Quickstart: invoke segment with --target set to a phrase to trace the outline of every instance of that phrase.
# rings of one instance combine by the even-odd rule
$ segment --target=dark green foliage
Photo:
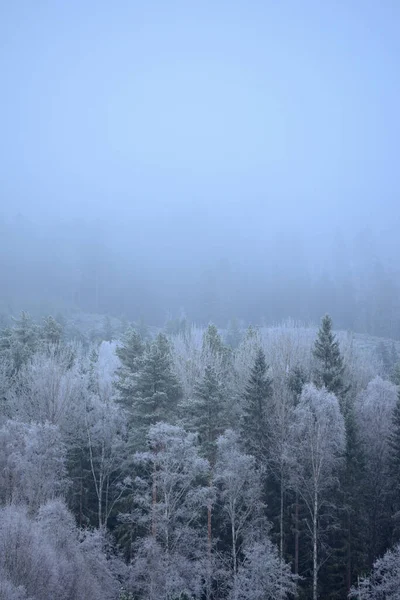
[[[328,391],[333,393],[338,396],[342,395],[348,390],[345,390],[343,377],[344,371],[344,363],[340,351],[339,344],[332,330],[332,321],[329,315],[325,315],[323,319],[315,341],[313,355],[317,362],[315,373],[315,384],[320,387],[324,386]]]
[[[271,407],[270,404],[272,397],[272,381],[268,376],[265,355],[263,350],[260,347],[257,352],[254,364],[251,371],[248,383],[245,390],[242,421],[241,428],[241,435],[248,452],[253,455],[259,460],[266,458],[265,454],[267,450],[270,424],[269,419]]]
[[[287,382],[287,386],[293,396],[295,402],[296,404],[301,395],[304,386],[308,380],[307,376],[305,372],[301,366],[295,366],[288,374]]]
[[[215,459],[216,447],[216,441],[219,435],[222,434],[226,426],[226,401],[223,387],[213,367],[207,365],[204,375],[197,383],[194,388],[193,397],[184,404],[183,408],[185,417],[183,417],[188,427],[199,434],[199,439],[203,455],[213,464]]]
[[[331,542],[332,554],[330,559],[321,575],[325,588],[325,597],[333,600],[347,597],[351,586],[356,582],[358,573],[365,571],[369,568],[367,546],[367,518],[364,510],[360,510],[360,507],[365,507],[368,500],[365,496],[365,482],[364,457],[352,401],[347,399],[344,412],[346,435],[345,459],[338,475],[340,484],[332,499],[332,503],[336,508],[335,512],[336,520],[335,526],[331,534]]]
[[[132,394],[129,408],[130,416],[136,428],[143,436],[149,426],[163,420],[173,419],[178,401],[181,396],[181,388],[173,369],[170,347],[165,334],[159,334],[146,350],[139,362],[136,363],[138,370],[132,377],[130,390]]]
[[[136,392],[136,376],[140,367],[145,349],[145,345],[139,333],[134,328],[128,328],[122,339],[121,344],[117,346],[116,353],[121,362],[121,366],[117,372],[117,377],[116,387],[119,393],[119,399],[124,406],[128,408],[132,406],[134,396]]]

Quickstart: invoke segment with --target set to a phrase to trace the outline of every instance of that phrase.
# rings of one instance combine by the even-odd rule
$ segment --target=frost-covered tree
[[[118,366],[118,360],[115,354],[115,344],[103,341],[98,349],[91,349],[88,356],[82,361],[81,388],[75,414],[75,427],[68,430],[67,438],[69,450],[69,471],[73,482],[69,495],[70,504],[79,512],[78,523],[90,521],[101,527],[106,524],[123,492],[123,474],[127,468],[126,461],[129,454],[126,420],[126,415],[114,398],[114,385],[115,373]]]
[[[223,510],[223,515],[230,529],[233,577],[233,587],[235,585],[238,569],[240,551],[246,533],[251,527],[258,528],[262,519],[261,478],[256,465],[256,461],[254,457],[243,453],[240,449],[238,434],[231,430],[227,430],[217,441],[217,458],[215,466],[215,483],[219,491],[219,501]]]
[[[392,550],[387,551],[385,555],[374,563],[372,571],[370,575],[359,580],[358,585],[352,588],[349,598],[356,600],[399,600],[400,596],[400,545],[398,545]]]
[[[321,563],[319,554],[320,532],[320,517],[322,509],[328,507],[330,498],[329,494],[336,485],[335,476],[345,448],[345,434],[344,421],[337,398],[325,389],[317,389],[313,384],[308,384],[304,388],[298,404],[293,413],[291,458],[292,466],[292,484],[299,492],[306,506],[309,518],[307,522],[312,544],[312,555],[313,571],[312,594],[313,600],[317,600],[318,594],[318,573]]]
[[[253,543],[244,549],[244,560],[239,568],[235,586],[232,589],[229,598],[231,600],[285,600],[296,596],[296,578],[291,572],[290,566],[285,563],[283,565],[276,549],[268,538]]]
[[[209,468],[208,462],[199,456],[195,434],[187,433],[181,428],[164,423],[159,423],[150,427],[147,439],[149,451],[136,454],[136,461],[141,467],[144,476],[135,480],[135,498],[138,508],[134,519],[147,530],[147,535],[137,542],[133,572],[132,587],[136,592],[150,600],[161,600],[165,598],[191,597],[200,598],[202,589],[202,581],[205,576],[205,538],[197,527],[206,506],[209,490],[205,485]]]
[[[59,428],[48,423],[42,424],[32,423],[28,425],[20,422],[8,420],[0,430],[0,504],[5,505],[13,502],[27,505],[30,511],[35,511],[42,504],[65,492],[67,486],[66,471],[66,449],[61,437]]]
[[[54,344],[58,344],[62,341],[63,333],[63,328],[61,324],[57,320],[51,316],[49,316],[43,319],[43,324],[40,331],[40,336],[42,341],[45,345]]]
[[[47,421],[53,424],[64,426],[74,410],[81,381],[78,363],[71,366],[71,356],[68,348],[60,350],[54,346],[49,351],[36,353],[31,360],[20,369],[15,383],[8,396],[9,410],[10,416],[26,420],[33,420],[43,423]]]
[[[97,502],[97,518],[99,527],[105,526],[116,504],[121,497],[124,489],[122,481],[123,466],[127,455],[127,439],[123,414],[111,399],[105,401],[96,395],[91,395],[86,403],[85,420],[87,454]]]
[[[103,549],[104,545],[98,533],[82,533],[76,528],[73,517],[61,500],[54,500],[42,506],[36,518],[29,517],[23,507],[18,507],[13,505],[0,509],[0,569],[1,579],[0,590],[5,589],[13,594],[4,598],[8,600],[15,598],[19,600],[48,600],[53,597],[59,600],[80,600],[84,599],[115,600],[118,593],[118,582],[110,567],[112,563],[107,560]]]
[[[116,354],[119,359],[121,364],[117,371],[116,387],[119,393],[119,398],[122,404],[129,409],[132,405],[136,387],[136,376],[141,365],[141,360],[145,350],[145,345],[140,334],[134,328],[129,327],[122,338],[121,342],[117,345]]]
[[[39,341],[39,329],[32,319],[29,314],[23,311],[18,319],[13,319],[14,325],[1,331],[0,336],[0,356],[1,360],[7,360],[10,364],[12,373],[15,374],[31,359],[38,347]]]
[[[251,371],[254,365],[256,356],[258,351],[261,346],[261,338],[259,332],[250,327],[246,332],[243,339],[240,344],[235,350],[233,354],[233,365],[234,387],[235,394],[238,396],[240,410],[241,410],[245,389],[249,379]]]

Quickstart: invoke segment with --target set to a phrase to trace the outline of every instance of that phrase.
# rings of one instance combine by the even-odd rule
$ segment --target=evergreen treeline
[[[66,338],[62,323],[49,316],[38,325],[25,313],[0,334],[0,600],[103,600],[198,600],[337,599],[351,597],[368,599],[397,598],[400,585],[400,428],[399,361],[394,347],[384,346],[372,360],[355,346],[351,337],[338,341],[329,316],[324,317],[316,337],[306,329],[289,325],[262,330],[251,328],[243,332],[234,323],[224,338],[213,324],[202,330],[186,324],[151,337],[131,326],[116,341],[109,320],[102,340],[86,345]]]

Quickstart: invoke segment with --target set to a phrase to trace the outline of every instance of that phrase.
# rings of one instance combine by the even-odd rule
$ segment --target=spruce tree
[[[125,407],[130,408],[133,402],[133,398],[136,392],[136,376],[140,367],[145,349],[145,345],[139,333],[130,326],[122,338],[121,344],[117,346],[116,353],[121,362],[121,366],[117,370],[117,374],[116,387],[118,391],[120,401]]]
[[[251,371],[248,383],[245,390],[241,433],[244,444],[249,453],[255,456],[257,459],[261,459],[266,450],[268,443],[268,438],[270,405],[272,397],[272,381],[268,376],[265,355],[263,350],[260,347],[257,352],[254,364]]]
[[[339,344],[332,330],[332,320],[329,315],[325,315],[323,319],[315,341],[313,355],[317,362],[317,366],[315,372],[315,385],[318,387],[325,387],[329,392],[333,393],[339,397],[343,396],[347,390],[345,390],[343,377],[344,371],[344,365],[343,358],[340,352]]]
[[[332,330],[332,321],[330,315],[324,315],[314,346],[313,355],[317,362],[317,366],[315,370],[315,384],[319,387],[324,387],[338,397],[345,425],[346,436],[344,462],[339,473],[340,489],[336,491],[336,504],[341,505],[342,509],[338,517],[340,526],[334,538],[332,559],[327,574],[327,580],[344,594],[348,593],[350,586],[353,582],[355,571],[358,567],[362,567],[365,559],[362,546],[364,541],[362,536],[363,522],[357,506],[360,501],[360,488],[363,475],[363,457],[355,417],[353,400],[348,396],[349,387],[345,387],[344,374],[345,367],[338,341]]]
[[[184,420],[186,424],[192,431],[196,431],[199,435],[199,440],[203,455],[213,464],[215,459],[216,447],[216,441],[218,436],[222,434],[226,427],[226,403],[224,390],[215,370],[212,366],[208,365],[205,369],[203,377],[195,384],[194,388],[193,397],[182,406],[184,413]]]
[[[132,403],[130,409],[133,422],[139,433],[139,438],[146,434],[148,427],[160,421],[172,419],[178,401],[181,395],[181,389],[177,378],[173,370],[173,363],[169,344],[165,334],[159,334],[144,353],[139,369],[133,378],[132,387]]]

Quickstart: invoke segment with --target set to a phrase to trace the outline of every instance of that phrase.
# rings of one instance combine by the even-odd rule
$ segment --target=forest
[[[400,144],[400,2],[395,0],[248,0],[48,1],[0,1],[0,600],[400,600]]]
[[[325,314],[318,330],[289,321],[275,327],[239,327],[235,321],[224,331],[211,324],[202,329],[183,319],[167,323],[163,329],[150,328],[141,323],[121,324],[118,329],[106,316],[102,328],[78,338],[65,320],[47,317],[36,323],[25,311],[0,331],[0,600],[197,600],[372,599],[397,599],[400,586],[400,360],[396,343],[334,331],[331,317]]]

